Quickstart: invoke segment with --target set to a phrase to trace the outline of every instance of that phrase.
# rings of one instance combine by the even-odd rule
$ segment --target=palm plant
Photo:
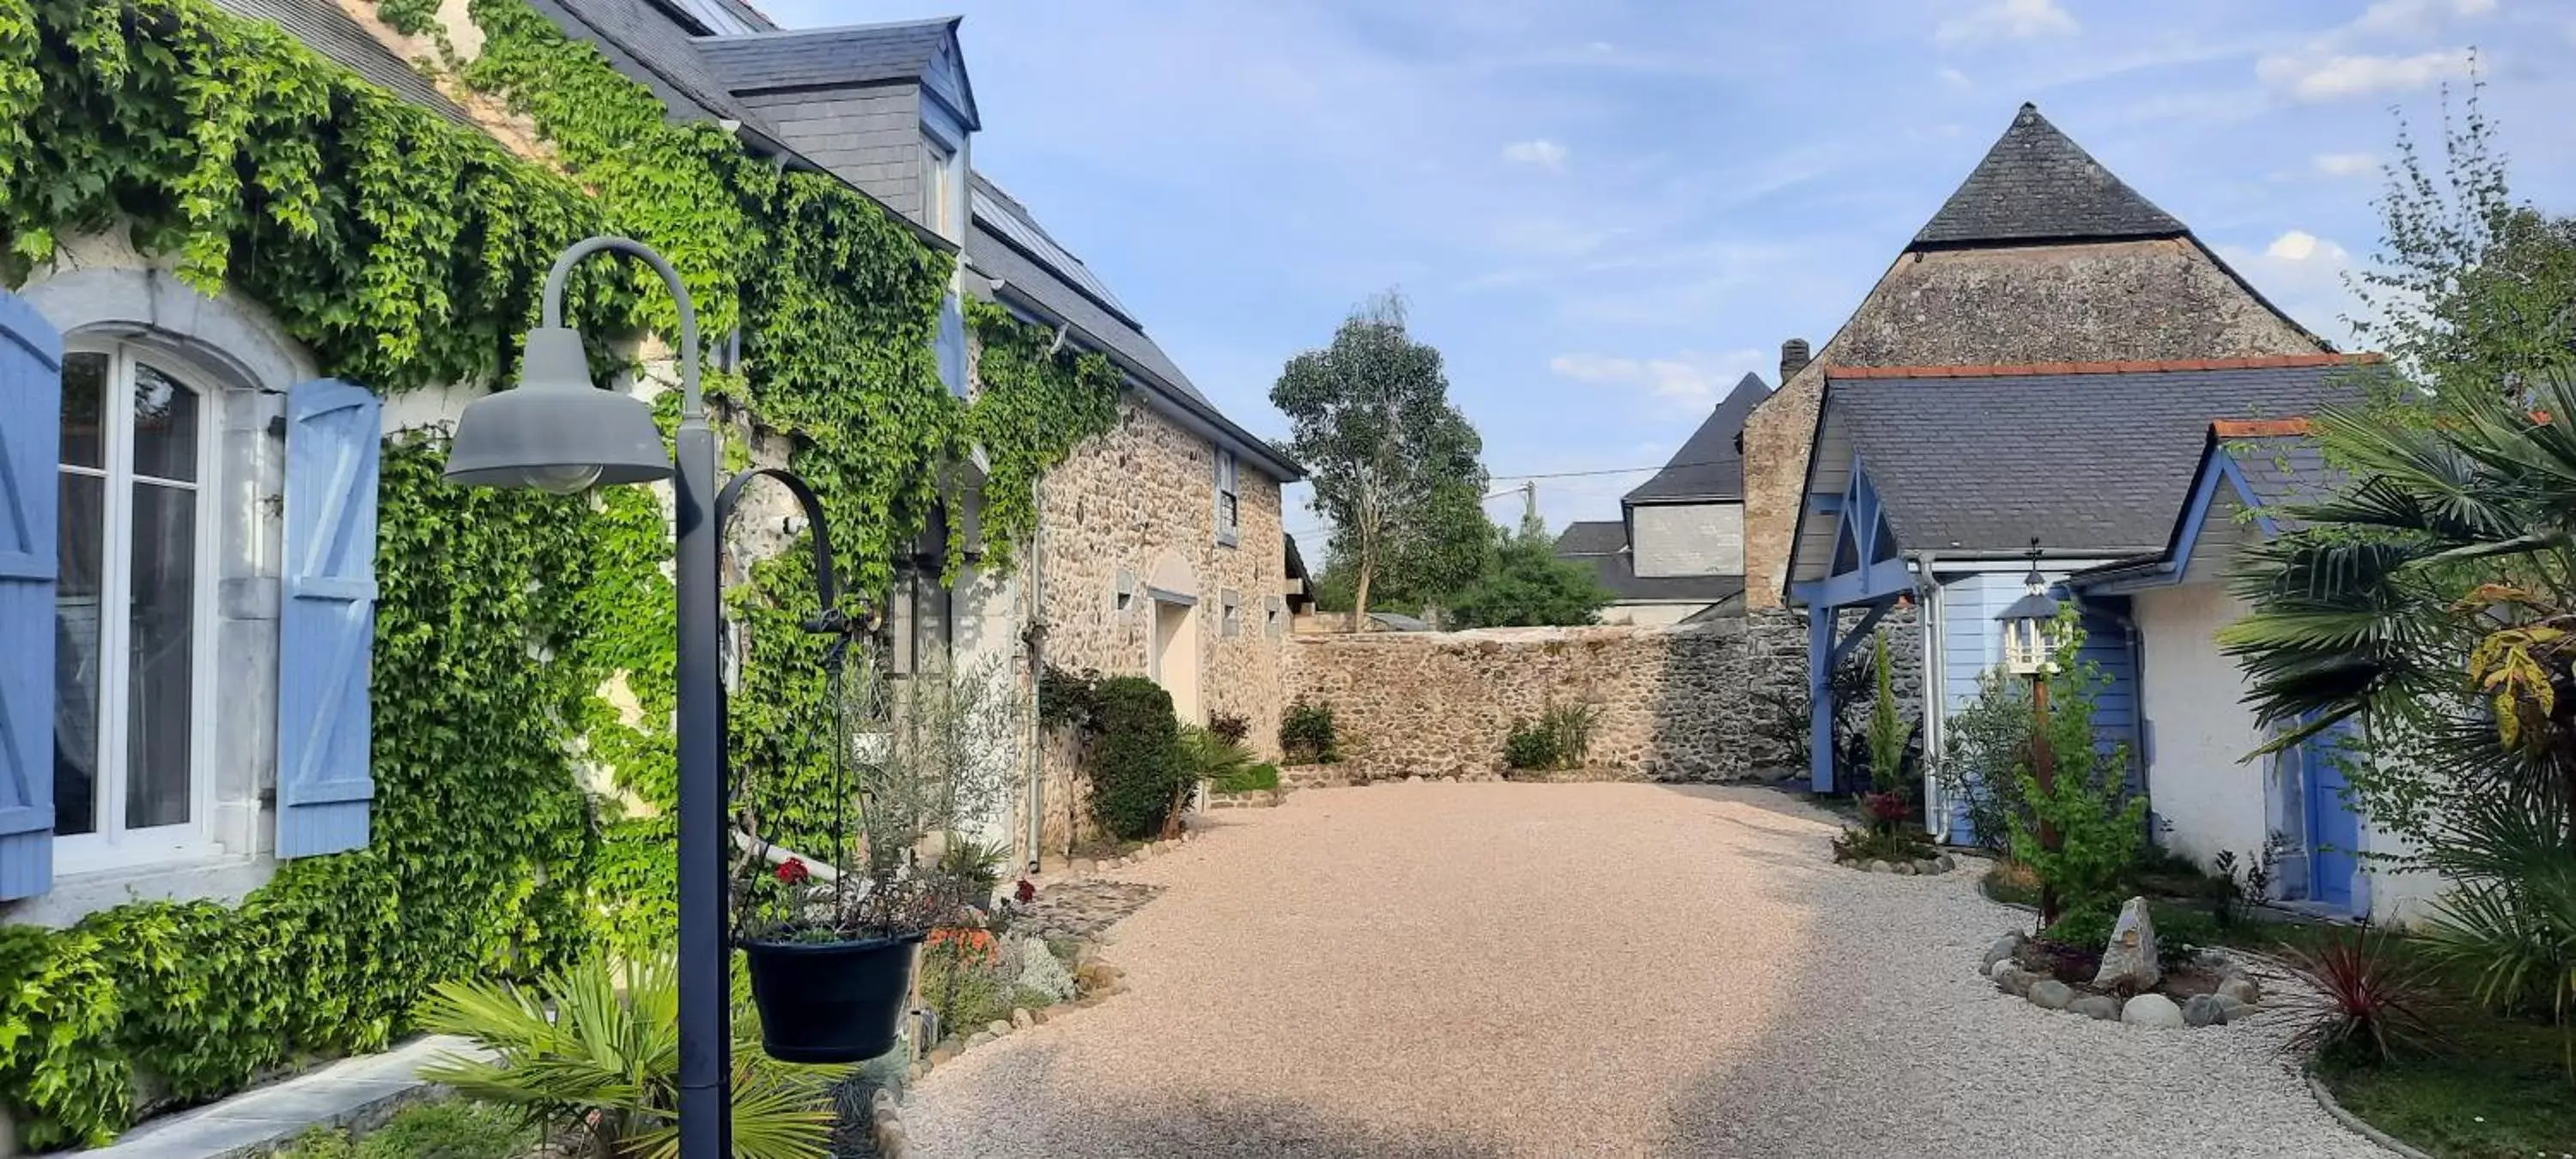
[[[487,1059],[450,1056],[425,1069],[422,1076],[476,1100],[512,1107],[551,1132],[575,1138],[594,1159],[675,1159],[677,1154],[678,992],[672,960],[614,962],[593,955],[532,988],[501,982],[450,982],[439,985],[421,1017],[425,1029],[468,1038],[492,1056]],[[732,1092],[733,1141],[737,1154],[753,1159],[820,1159],[827,1151],[833,1119],[827,1105],[833,1068],[790,1066],[769,1059],[760,1052],[756,1016],[748,1003],[737,1001]]]
[[[2255,610],[2220,636],[2249,676],[2249,701],[2284,749],[2352,719],[2365,724],[2370,752],[2342,754],[2355,798],[2376,823],[2412,837],[2426,851],[2409,867],[2441,872],[2458,886],[2430,924],[2436,952],[2474,977],[2481,998],[2498,1006],[2539,1007],[2565,1018],[2576,975],[2576,715],[2576,384],[2554,367],[2509,391],[2465,390],[2319,415],[2314,427],[2329,456],[2357,482],[2339,495],[2289,512],[2302,526],[2252,549],[2234,584]]]

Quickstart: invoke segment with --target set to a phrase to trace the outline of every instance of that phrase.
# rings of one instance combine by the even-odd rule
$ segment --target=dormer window
[[[933,133],[925,132],[921,140],[922,198],[924,223],[940,236],[955,239],[961,236],[960,212],[962,199],[959,195],[958,151]]]

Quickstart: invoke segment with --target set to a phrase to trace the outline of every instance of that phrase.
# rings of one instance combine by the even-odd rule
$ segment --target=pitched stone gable
[[[1747,601],[1754,608],[1780,605],[1827,366],[1927,366],[2244,357],[2325,352],[2332,347],[2275,308],[2170,215],[2126,185],[2028,104],[1812,360],[1755,410],[1745,426],[1744,467]]]

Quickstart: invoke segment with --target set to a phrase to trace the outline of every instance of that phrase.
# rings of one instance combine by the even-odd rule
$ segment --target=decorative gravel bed
[[[2039,1010],[1965,967],[2020,916],[1979,896],[1972,875],[1855,875],[1827,861],[1832,819],[1772,790],[1613,784],[1382,785],[1363,793],[1299,794],[1282,808],[1229,813],[1197,841],[1120,874],[1168,890],[1110,930],[1129,992],[1077,1015],[1024,1029],[933,1069],[902,1111],[914,1154],[993,1156],[1547,1156],[1609,1154],[1870,1157],[2222,1156],[2352,1159],[2386,1154],[2331,1119],[2277,1052],[2281,1020],[2258,1018],[2218,1033],[2157,1033]]]

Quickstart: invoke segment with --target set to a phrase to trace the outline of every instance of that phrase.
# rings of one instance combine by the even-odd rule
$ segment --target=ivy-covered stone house
[[[142,1115],[219,1096],[296,1059],[381,1046],[438,979],[544,970],[591,944],[651,945],[670,938],[671,641],[666,499],[636,487],[576,496],[467,490],[439,480],[445,427],[467,400],[506,381],[554,255],[594,232],[633,235],[673,258],[710,334],[729,465],[787,464],[817,487],[850,580],[870,595],[898,671],[992,661],[1025,725],[1008,753],[1022,792],[986,829],[1030,853],[1041,808],[1033,700],[1040,647],[1073,664],[1160,674],[1184,708],[1274,717],[1284,569],[1277,486],[1297,473],[1202,398],[1090,273],[974,167],[978,111],[952,20],[793,33],[733,0],[36,0],[0,4],[0,551],[0,1125],[32,1149],[104,1142]],[[764,795],[763,835],[795,848],[827,833],[828,715],[813,640],[793,628],[813,600],[786,507],[747,504],[732,530],[732,766]],[[575,274],[568,310],[615,386],[668,403],[674,311],[658,282],[598,261]]]

